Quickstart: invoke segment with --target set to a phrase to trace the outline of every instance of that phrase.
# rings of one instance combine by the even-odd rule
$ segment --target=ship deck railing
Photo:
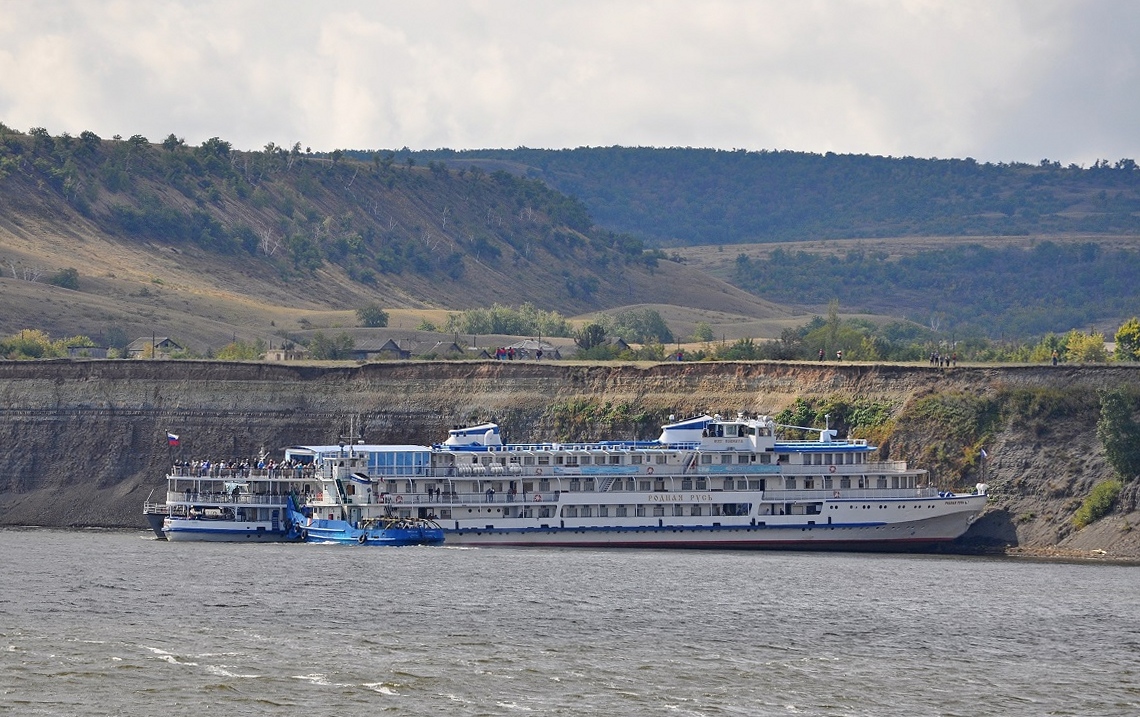
[[[242,505],[285,505],[289,496],[285,494],[257,493],[240,493],[236,495],[222,492],[168,492],[167,497],[168,503],[204,503]]]
[[[630,504],[644,501],[639,496],[664,493],[678,494],[681,499],[687,491],[572,491],[549,490],[536,492],[486,492],[480,493],[444,491],[438,494],[420,493],[391,493],[371,499],[366,496],[347,496],[349,505],[383,505],[396,509],[417,506],[440,506],[486,504],[503,505],[536,505],[564,502],[569,497],[576,503],[581,502],[583,496],[596,495],[605,497],[607,503],[620,504],[620,496],[628,495]],[[702,490],[702,495],[713,494],[713,502],[733,503],[735,498],[775,503],[790,502],[808,502],[830,500],[893,500],[926,499],[951,496],[933,487],[902,489],[837,489],[795,490],[771,489],[763,491],[751,490]]]
[[[249,480],[262,481],[293,481],[314,480],[317,475],[316,469],[310,466],[283,468],[251,468],[247,469],[212,466],[206,470],[189,466],[173,466],[167,477],[172,479],[199,480],[216,480],[239,481]]]

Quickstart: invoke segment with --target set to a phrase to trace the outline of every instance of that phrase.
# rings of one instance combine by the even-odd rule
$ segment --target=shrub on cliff
[[[1137,395],[1119,389],[1101,392],[1101,414],[1097,424],[1097,435],[1104,447],[1107,460],[1124,480],[1130,481],[1140,475],[1140,425],[1133,417],[1137,407]]]
[[[1122,489],[1122,482],[1115,480],[1100,482],[1093,488],[1073,517],[1073,523],[1079,530],[1107,515],[1112,509]]]

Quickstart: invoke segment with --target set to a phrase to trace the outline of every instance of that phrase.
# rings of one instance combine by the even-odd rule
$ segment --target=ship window
[[[696,483],[696,490],[707,490],[707,483],[705,478],[697,478]]]
[[[661,465],[666,464],[668,455],[660,454],[656,456],[656,464]]]
[[[635,454],[630,456],[630,460],[631,464],[637,465],[642,464],[643,460],[643,456],[639,454]]]
[[[594,491],[595,487],[594,480],[592,479],[588,479],[583,482],[583,491]]]
[[[822,465],[822,458],[823,458],[822,454],[815,454],[811,456],[811,463],[814,465]]]
[[[653,517],[662,517],[665,515],[665,511],[664,506],[660,505],[653,506]]]
[[[550,456],[537,456],[537,464],[541,466],[550,465]]]
[[[646,517],[646,506],[641,504],[637,504],[635,508],[635,517]]]
[[[577,507],[573,506],[565,506],[563,509],[563,517],[577,517],[578,512]]]
[[[796,480],[793,476],[785,479],[785,489],[790,490],[794,490],[796,486]]]
[[[771,455],[766,453],[759,455],[759,462],[763,464],[771,464]]]
[[[720,457],[721,464],[731,464],[733,456],[730,454],[722,454]]]
[[[737,482],[736,486],[738,490],[745,490],[748,488],[747,481],[748,480],[740,479]]]
[[[626,481],[626,490],[631,491],[635,490],[635,480],[631,478]]]
[[[611,455],[607,458],[609,458],[609,465],[620,465],[622,462],[622,455]]]
[[[747,481],[749,489],[754,490],[761,490],[761,481],[757,479]]]
[[[778,454],[777,459],[777,463],[781,463],[788,464],[789,462],[789,454]]]
[[[598,517],[608,517],[609,513],[609,507],[602,505],[604,506],[599,506],[598,511]]]
[[[833,464],[833,454],[829,453],[824,455],[824,464],[829,465]]]
[[[650,481],[646,480],[641,480],[638,484],[638,490],[643,491],[650,491]]]
[[[848,477],[842,477],[840,480],[840,489],[848,489],[851,487],[850,478]]]
[[[532,456],[525,456],[523,459],[523,464],[529,466],[535,464],[535,458]]]
[[[580,481],[575,479],[570,481],[570,485],[569,490],[575,492],[580,491]]]
[[[814,478],[804,478],[804,490],[810,490],[814,489]]]
[[[550,490],[550,483],[548,479],[543,479],[539,481],[539,492],[545,492]]]
[[[728,478],[723,480],[723,490],[733,490],[733,479]]]
[[[858,479],[858,488],[863,489],[867,487],[866,478],[865,476],[860,476]]]
[[[748,454],[739,454],[737,457],[737,464],[748,464],[751,460],[751,456]]]
[[[684,516],[684,506],[680,504],[673,504],[672,516]]]
[[[701,464],[711,464],[713,456],[710,454],[701,454]]]
[[[574,455],[566,456],[565,465],[570,466],[578,466],[578,457]]]
[[[682,490],[692,490],[693,484],[692,479],[682,479]]]
[[[592,517],[592,506],[582,506],[580,510],[580,515],[583,517]]]
[[[594,457],[594,465],[605,465],[607,456],[603,455],[598,455]]]
[[[885,476],[879,476],[877,480],[877,487],[884,490],[887,486],[887,480]]]
[[[616,517],[627,517],[627,507],[623,505],[616,506],[616,514],[615,512]]]
[[[833,479],[830,477],[825,477],[823,480],[824,486],[823,484],[824,489],[828,489],[829,490],[833,488]]]
[[[891,480],[892,486],[891,484],[892,489],[897,489],[900,487],[899,484],[899,479],[897,476],[893,476]]]
[[[654,485],[653,489],[656,491],[665,491],[664,480],[662,479],[658,479],[654,481]]]
[[[698,505],[691,506],[690,515],[693,516],[702,516],[702,506]]]
[[[440,514],[440,518],[445,520],[452,518],[452,511],[449,509],[441,509]]]

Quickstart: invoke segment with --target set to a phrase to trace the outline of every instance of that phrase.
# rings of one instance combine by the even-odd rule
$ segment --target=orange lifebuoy
[[[535,475],[542,475],[543,473],[542,469],[540,468],[536,468],[535,473]]]
[[[537,494],[534,497],[534,502],[540,502],[543,500],[542,499],[541,495]]]
[[[395,502],[398,503],[402,503],[403,499],[402,495],[397,495],[395,498]]]
[[[654,473],[654,469],[652,466],[648,466],[650,467],[647,467],[647,474],[653,475],[652,474]]]
[[[836,467],[835,465],[831,465],[830,467],[829,465],[829,472],[831,473],[835,473],[836,471]]]

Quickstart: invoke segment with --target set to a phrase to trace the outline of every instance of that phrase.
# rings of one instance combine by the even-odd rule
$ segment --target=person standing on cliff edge
[[[837,358],[837,361],[841,362],[842,360],[842,350],[837,350],[836,354]]]

